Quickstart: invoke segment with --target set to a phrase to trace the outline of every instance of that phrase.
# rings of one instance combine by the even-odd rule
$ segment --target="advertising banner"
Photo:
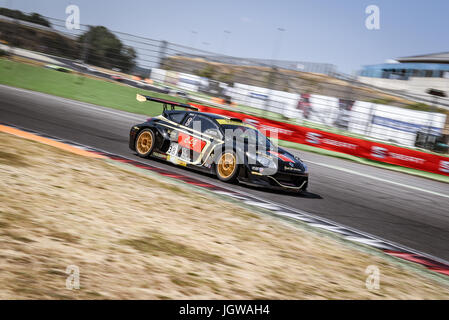
[[[356,156],[377,161],[396,165],[440,174],[449,176],[449,157],[441,156],[415,150],[401,147],[394,146],[362,139],[350,137],[324,131],[281,122],[222,109],[199,105],[191,104],[197,107],[203,112],[207,112],[219,114],[240,119],[254,126],[263,132],[268,132],[268,137],[270,131],[276,131],[279,139],[281,140],[303,144]]]

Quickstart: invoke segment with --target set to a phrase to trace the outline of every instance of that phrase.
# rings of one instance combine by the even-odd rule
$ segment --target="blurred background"
[[[0,0],[0,213],[0,253],[2,264],[0,298],[112,299],[135,298],[178,299],[382,298],[448,298],[446,277],[441,287],[436,275],[447,277],[449,270],[449,190],[449,55],[447,41],[449,2],[445,0],[425,1],[385,0],[307,1],[203,0],[63,1]],[[135,124],[162,113],[160,102],[138,103],[136,94],[201,105],[201,111],[236,117],[265,132],[279,134],[278,144],[306,163],[311,176],[308,191],[297,194],[221,182],[211,176],[152,159],[142,159],[129,149],[129,131]],[[81,267],[81,290],[66,285],[67,266]],[[381,289],[373,291],[366,284],[373,266],[381,267]],[[297,179],[287,166],[279,172],[279,185]],[[418,275],[408,263],[400,268],[391,257],[421,263]],[[366,247],[359,252],[354,243],[375,247],[389,256],[387,261]],[[295,229],[276,223],[275,216],[295,221]],[[267,219],[258,211],[262,208],[272,211]],[[422,278],[431,269],[430,280]],[[213,195],[195,191],[208,189]],[[89,158],[104,157],[114,162]],[[66,153],[52,146],[75,152]]]
[[[391,9],[385,4],[380,12],[379,30],[368,30],[364,23],[370,14],[364,10],[370,3],[353,5],[351,10],[357,9],[357,30],[349,31],[354,27],[337,21],[338,9],[335,18],[329,15],[329,5],[320,13],[327,23],[337,23],[340,45],[325,34],[336,32],[310,24],[317,11],[308,11],[307,33],[290,20],[295,16],[278,19],[291,5],[279,6],[264,27],[271,30],[261,42],[265,43],[257,53],[240,49],[243,36],[253,30],[256,16],[260,26],[262,17],[271,16],[266,3],[259,8],[245,4],[226,7],[192,4],[186,13],[184,5],[172,1],[164,10],[138,1],[123,13],[126,19],[121,19],[116,2],[91,4],[80,1],[79,10],[80,24],[73,28],[68,27],[71,11],[63,11],[73,3],[64,1],[58,5],[40,4],[28,1],[7,1],[0,11],[0,54],[38,61],[57,71],[79,73],[120,82],[124,84],[174,96],[191,101],[241,111],[245,113],[343,134],[444,153],[448,153],[449,121],[447,114],[449,107],[449,53],[433,52],[417,40],[393,51],[387,49],[385,43],[368,48],[370,41],[378,41],[379,34],[368,40],[366,34],[384,32],[383,22],[391,24]],[[236,23],[222,23],[230,14],[240,10]],[[327,55],[314,53],[311,48],[329,53],[329,61],[318,62]],[[410,15],[414,17],[421,8],[412,3]],[[214,31],[214,39],[206,29],[209,23]],[[254,35],[248,35],[249,47],[254,41]],[[256,37],[263,37],[264,31],[261,27]],[[162,38],[166,37],[179,40],[180,44]],[[437,24],[441,17],[433,10]],[[360,56],[366,49],[374,53]],[[387,56],[400,51],[403,56]],[[217,25],[227,25],[217,32]],[[342,38],[346,34],[351,36],[345,42]],[[115,28],[100,25],[103,21]],[[400,29],[401,24],[387,26]],[[303,17],[304,13],[297,11],[297,17]],[[198,24],[198,16],[205,20]],[[292,40],[299,46],[293,48]],[[124,26],[125,20],[132,26]],[[218,21],[213,23],[211,15]],[[391,45],[393,39],[387,38]],[[240,58],[239,53],[247,55]],[[357,64],[362,60],[364,65]]]

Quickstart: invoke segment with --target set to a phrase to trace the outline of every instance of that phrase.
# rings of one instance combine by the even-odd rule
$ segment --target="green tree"
[[[42,25],[47,27],[51,27],[51,26],[50,22],[39,14],[37,13],[26,14],[18,10],[13,10],[6,8],[0,8],[0,15],[6,16],[14,19],[26,21],[37,24]]]
[[[203,69],[196,71],[196,74],[201,77],[204,77],[209,79],[213,79],[214,76],[216,71],[215,72],[215,68],[211,65],[206,65]]]
[[[219,80],[217,81],[223,82],[229,84],[233,83],[234,76],[233,72],[228,72],[230,73],[224,73],[219,75],[217,79]]]
[[[131,47],[126,46],[110,31],[106,27],[100,26],[96,26],[94,27],[90,27],[88,31],[79,37],[78,42],[82,49],[83,47],[83,58],[90,64],[110,69],[114,68],[118,68],[125,72],[130,71],[135,65],[135,60],[137,56],[136,51]]]
[[[50,22],[39,14],[37,13],[32,13],[28,16],[28,20],[27,21],[37,24],[42,25],[47,27],[51,27],[51,26]]]

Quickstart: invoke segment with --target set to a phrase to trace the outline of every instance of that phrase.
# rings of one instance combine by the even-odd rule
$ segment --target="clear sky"
[[[340,71],[351,73],[360,69],[362,65],[380,63],[391,58],[419,54],[449,51],[449,0],[416,1],[406,0],[270,0],[187,0],[130,0],[126,1],[86,0],[69,1],[65,0],[0,0],[0,6],[21,10],[27,12],[37,12],[43,15],[66,20],[65,7],[70,4],[79,5],[81,24],[102,25],[114,30],[195,47],[201,49],[235,56],[261,58],[319,62],[335,64]],[[368,30],[365,26],[366,13],[365,8],[369,5],[377,5],[380,10],[380,30]],[[278,31],[281,27],[286,31]]]

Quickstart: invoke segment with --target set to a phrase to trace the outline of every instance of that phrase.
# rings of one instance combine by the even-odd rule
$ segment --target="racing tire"
[[[216,177],[217,176],[219,180],[226,182],[231,182],[235,181],[239,173],[240,166],[238,163],[238,159],[236,153],[233,151],[223,151],[217,158],[215,166]]]
[[[135,149],[139,157],[145,158],[149,157],[153,150],[155,143],[155,136],[152,130],[148,129],[143,129],[138,135],[135,144]]]

